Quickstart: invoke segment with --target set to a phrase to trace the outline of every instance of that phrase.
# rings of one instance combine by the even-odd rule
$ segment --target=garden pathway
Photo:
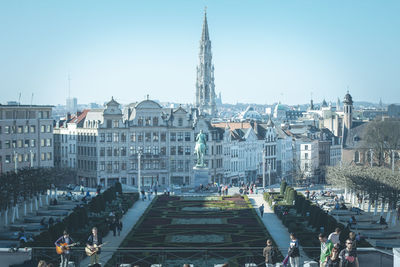
[[[114,236],[111,230],[103,239],[103,243],[108,242],[104,247],[100,256],[100,263],[104,266],[114,253],[120,245],[126,236],[132,229],[136,223],[140,218],[149,205],[154,200],[154,196],[151,202],[147,200],[143,201],[139,199],[126,213],[121,220],[123,224],[123,228],[121,232],[120,236]],[[89,266],[90,261],[90,257],[86,257],[85,259],[81,261],[80,266],[82,267]]]
[[[251,202],[253,206],[256,210],[258,215],[260,214],[258,207],[264,204],[264,214],[262,218],[261,218],[265,226],[278,246],[281,253],[285,256],[287,255],[288,247],[290,242],[289,233],[287,229],[281,222],[274,212],[264,200],[262,194],[252,194],[248,195]],[[301,262],[307,261],[311,261],[306,255],[302,248],[300,246]]]

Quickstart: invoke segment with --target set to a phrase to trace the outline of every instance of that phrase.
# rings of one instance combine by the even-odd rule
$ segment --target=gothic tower
[[[196,95],[196,101],[195,106],[199,109],[200,113],[208,116],[215,117],[217,114],[215,98],[216,98],[215,92],[214,77],[214,66],[212,63],[211,42],[209,38],[209,34],[207,20],[206,12],[205,11],[202,33],[200,43],[199,64],[197,67]]]
[[[353,103],[352,96],[351,96],[348,91],[344,98],[343,103],[343,113],[344,111],[343,125],[347,130],[347,131],[351,129],[352,127],[352,119],[353,107]]]

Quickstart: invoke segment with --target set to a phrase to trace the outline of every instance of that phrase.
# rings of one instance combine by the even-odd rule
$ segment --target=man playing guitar
[[[98,235],[98,232],[96,227],[93,227],[92,229],[92,233],[89,237],[86,246],[87,254],[90,255],[90,265],[98,264],[99,262],[99,255],[101,252],[102,241],[102,237]],[[89,251],[93,252],[89,254],[88,251]]]
[[[55,241],[56,249],[57,253],[60,254],[61,259],[60,266],[61,267],[68,267],[68,265],[70,257],[70,246],[76,245],[72,243],[74,242],[73,241],[72,238],[71,238],[66,230],[65,231],[64,229],[63,234],[60,238]]]

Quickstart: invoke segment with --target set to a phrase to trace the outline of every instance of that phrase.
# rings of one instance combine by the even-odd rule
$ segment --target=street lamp
[[[18,152],[14,151],[14,159],[15,167],[14,165],[15,171],[15,173],[18,173]]]
[[[269,191],[271,191],[271,162],[268,162],[268,167],[269,181]]]
[[[262,169],[263,173],[263,189],[265,189],[265,157],[266,149],[264,146],[262,153],[262,164],[263,162],[262,166],[263,170]]]
[[[139,150],[138,155],[138,190],[140,196],[141,188],[141,157],[142,153],[141,150]]]
[[[370,149],[370,166],[373,167],[373,149]]]

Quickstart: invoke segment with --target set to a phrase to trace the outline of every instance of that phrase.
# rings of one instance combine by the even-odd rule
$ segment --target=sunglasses
[[[352,244],[352,242],[348,242],[345,244]]]

